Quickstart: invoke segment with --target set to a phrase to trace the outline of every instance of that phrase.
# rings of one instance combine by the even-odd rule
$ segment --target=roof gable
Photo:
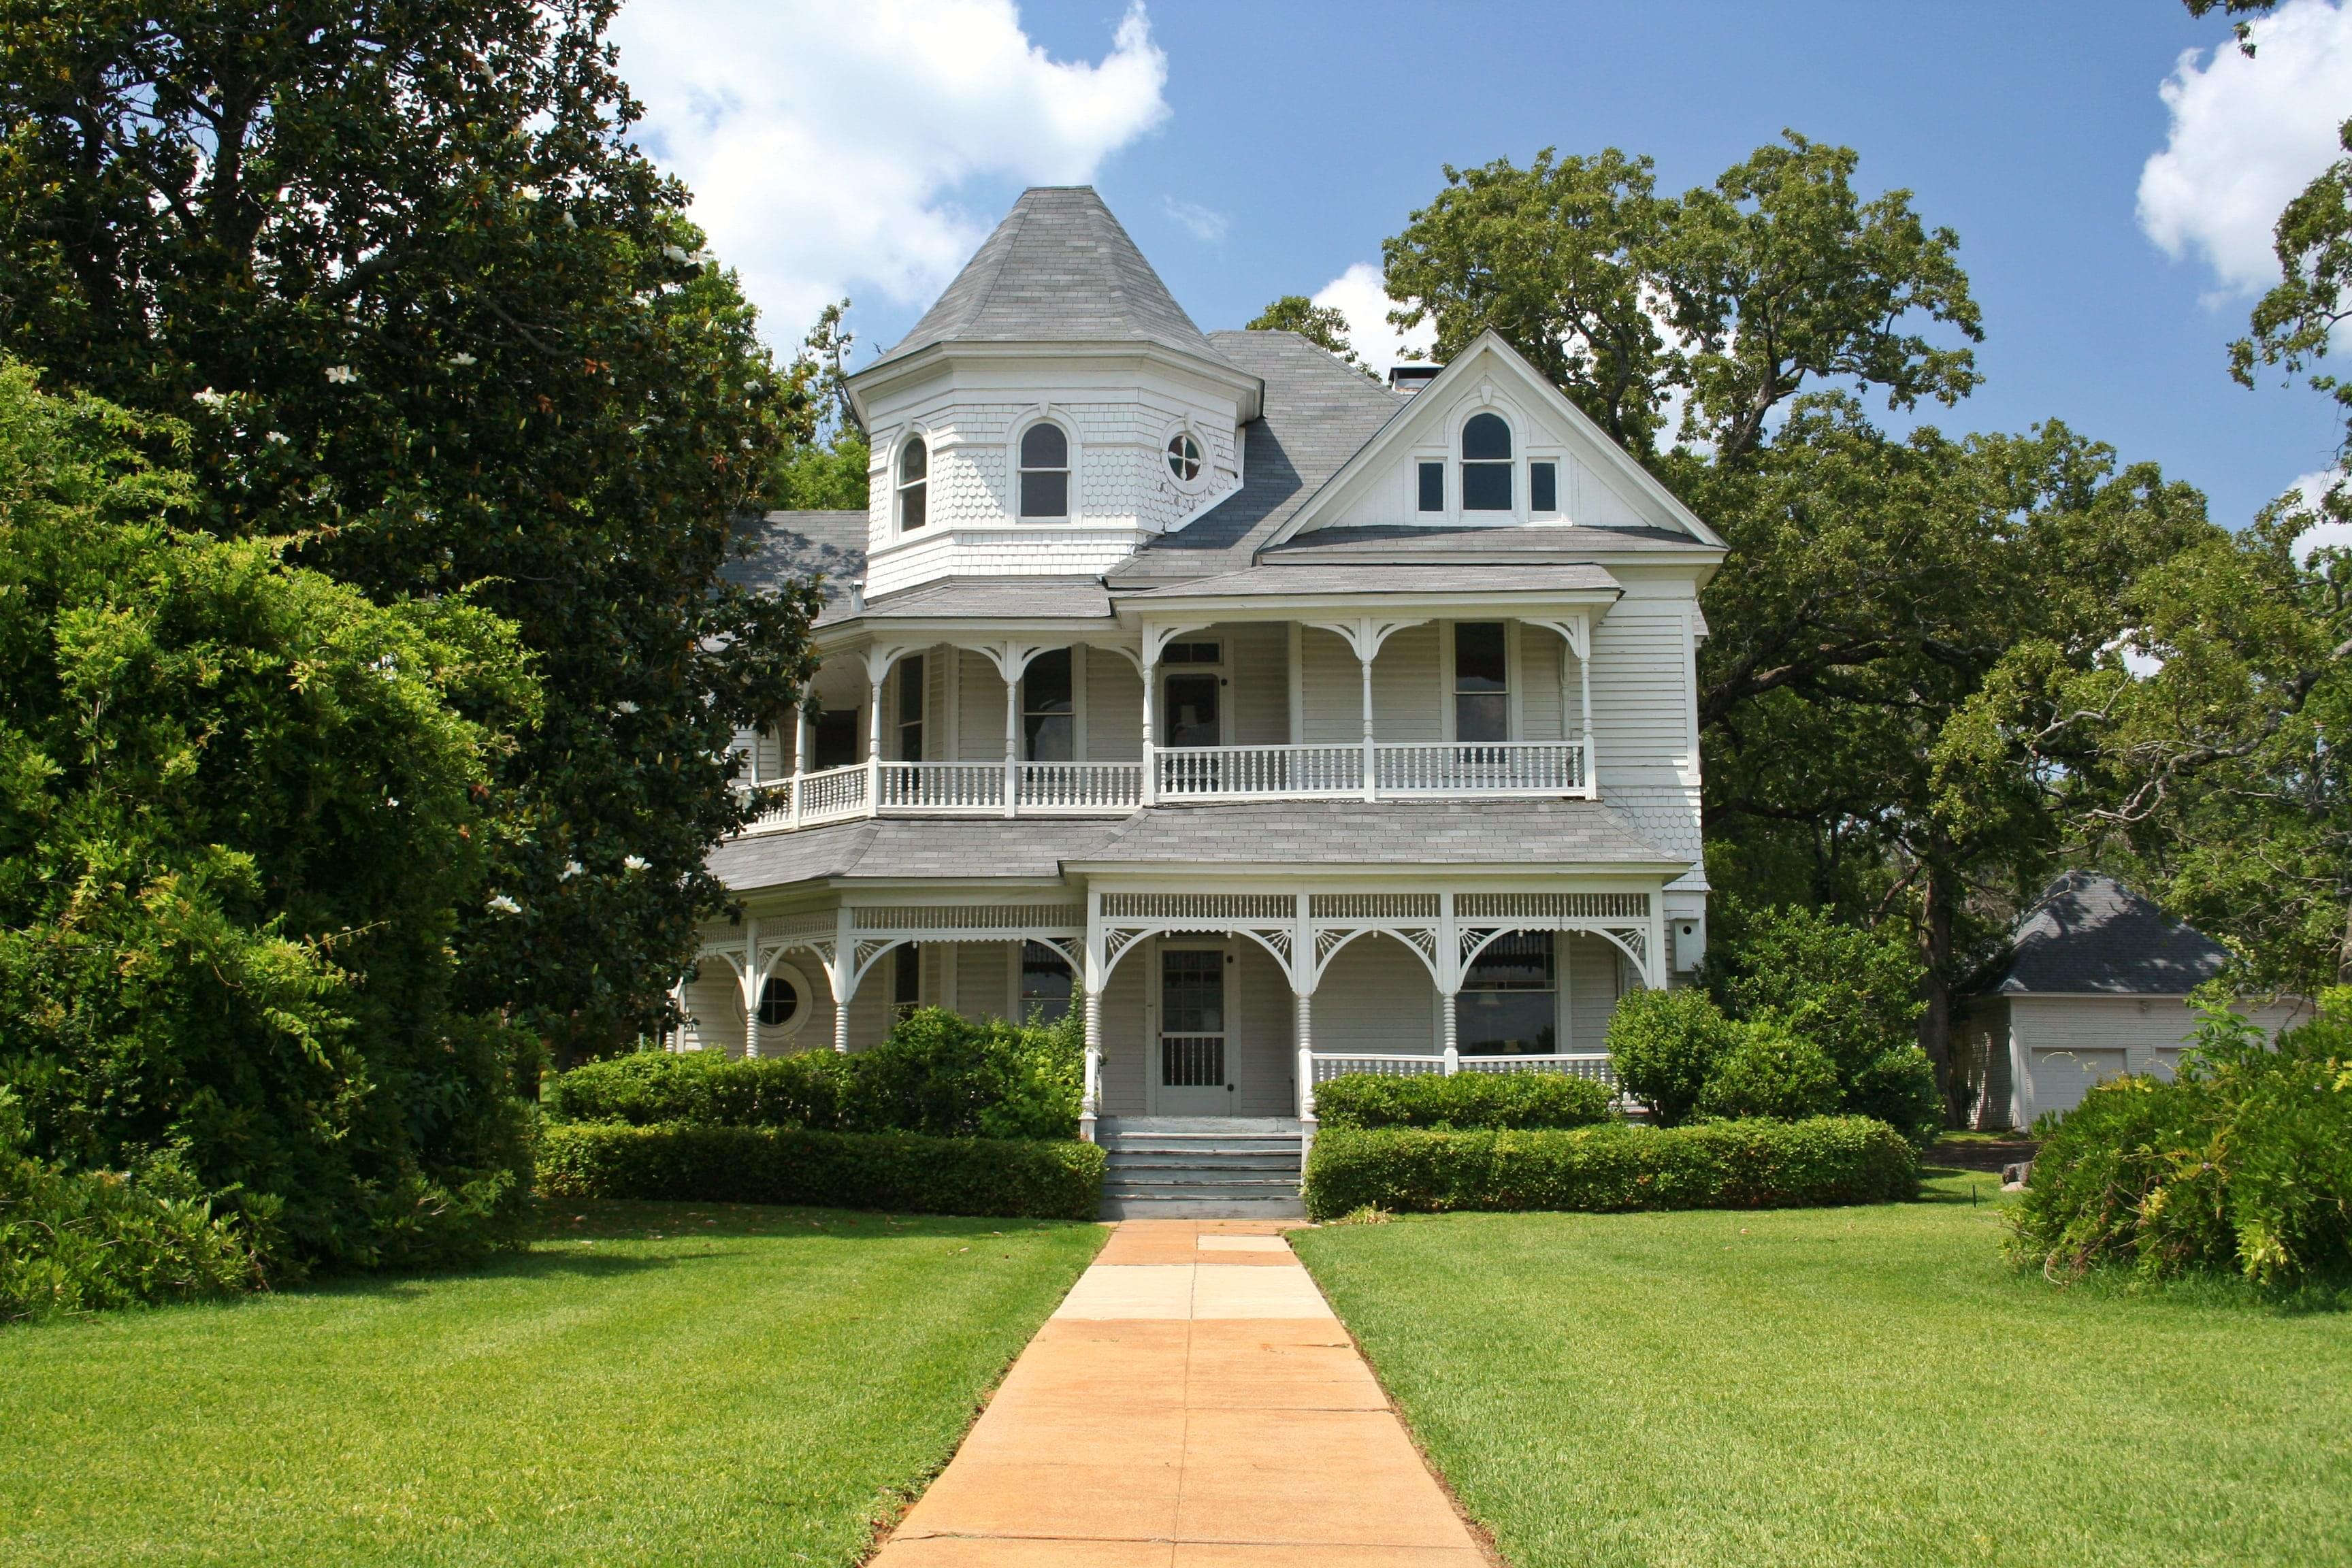
[[[2010,962],[1985,988],[2003,994],[2183,994],[2223,972],[2227,952],[2210,937],[2168,916],[2153,901],[2106,875],[2076,870],[2058,878],[2011,931]]]
[[[1692,543],[1721,549],[1724,542],[1502,338],[1490,330],[1482,334],[1406,403],[1265,542],[1267,548],[1324,529],[1362,524],[1365,505],[1423,446],[1451,446],[1450,428],[1474,405],[1497,405],[1538,428],[1520,437],[1530,446],[1538,434],[1563,450],[1585,479],[1597,488],[1580,508],[1571,500],[1567,521],[1620,529],[1650,529],[1684,536]],[[1400,515],[1393,521],[1410,525],[1415,519]]]

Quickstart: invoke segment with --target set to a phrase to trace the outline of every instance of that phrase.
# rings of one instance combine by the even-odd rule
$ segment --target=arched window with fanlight
[[[899,530],[904,532],[921,529],[927,524],[928,444],[921,437],[909,437],[901,447],[898,467],[898,515]]]
[[[1058,519],[1069,516],[1069,440],[1064,429],[1050,422],[1040,422],[1023,434],[1019,446],[1019,516],[1024,519]]]
[[[1461,504],[1464,511],[1510,511],[1513,507],[1513,453],[1511,430],[1504,419],[1489,411],[1474,415],[1463,426],[1461,438],[1462,468]]]

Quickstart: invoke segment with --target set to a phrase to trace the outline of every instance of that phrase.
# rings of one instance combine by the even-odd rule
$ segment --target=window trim
[[[1519,621],[1507,617],[1498,623],[1482,619],[1441,621],[1440,626],[1440,700],[1444,738],[1454,744],[1480,744],[1496,742],[1464,742],[1459,736],[1458,710],[1459,685],[1457,649],[1458,628],[1466,624],[1500,624],[1503,639],[1507,743],[1525,739],[1522,703],[1524,687],[1519,642]]]
[[[782,975],[796,990],[801,1001],[793,1017],[785,1022],[771,1024],[762,1017],[759,1024],[763,1047],[770,1037],[788,1040],[796,1037],[805,1028],[817,1003],[818,993],[800,968],[791,963],[780,960],[770,966],[761,980],[759,1012],[765,1012],[767,985]]]
[[[1511,927],[1481,948],[1464,967],[1462,983],[1457,991],[1457,999],[1475,991],[1522,995],[1549,994],[1552,1001],[1551,1030],[1553,1040],[1551,1055],[1559,1055],[1570,1048],[1568,1033],[1568,931],[1538,927]],[[1541,936],[1547,941],[1549,987],[1546,991],[1472,985],[1471,981],[1476,966],[1497,945],[1511,936]],[[1457,1035],[1465,1040],[1464,1056],[1474,1055],[1467,1048],[1466,1036],[1457,1002]]]
[[[1525,492],[1520,472],[1526,462],[1525,442],[1514,421],[1497,407],[1483,403],[1466,408],[1454,430],[1452,454],[1456,469],[1454,513],[1466,520],[1474,515],[1481,519],[1502,517],[1523,520],[1527,514],[1522,504]],[[1471,508],[1468,504],[1470,468],[1474,462],[1481,468],[1503,467],[1509,488],[1509,504],[1502,508]],[[1510,451],[1504,459],[1467,458],[1465,434],[1471,424],[1482,416],[1492,416],[1503,426]]]
[[[903,537],[928,532],[932,520],[928,504],[933,457],[932,443],[928,433],[917,426],[902,435],[892,456],[889,471],[891,477],[892,533]],[[924,521],[910,527],[906,521],[908,492],[918,489],[921,489]],[[910,481],[904,477],[905,458],[917,447],[923,451],[924,476]]]
[[[1071,423],[1049,408],[1041,408],[1016,423],[1008,446],[1008,468],[1012,476],[1010,520],[1014,526],[1032,526],[1075,522],[1077,519],[1076,489],[1081,446]],[[1066,468],[1059,469],[1027,469],[1023,463],[1022,447],[1031,431],[1043,425],[1053,425],[1064,437]],[[1060,473],[1064,476],[1064,510],[1057,514],[1029,515],[1024,510],[1026,472]]]
[[[1157,456],[1160,474],[1182,494],[1188,496],[1197,495],[1209,487],[1214,469],[1215,456],[1213,444],[1189,417],[1167,428],[1160,444]],[[1198,450],[1197,472],[1188,480],[1171,468],[1170,448],[1178,439],[1192,439]]]

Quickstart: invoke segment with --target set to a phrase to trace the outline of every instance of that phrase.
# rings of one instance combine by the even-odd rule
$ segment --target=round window
[[[1197,439],[1188,432],[1180,432],[1170,439],[1166,449],[1168,465],[1172,475],[1180,483],[1190,484],[1199,477],[1202,464],[1202,450]]]
[[[778,974],[770,977],[763,984],[759,1017],[762,1026],[772,1027],[789,1025],[800,1016],[803,1007],[803,999],[793,977]]]

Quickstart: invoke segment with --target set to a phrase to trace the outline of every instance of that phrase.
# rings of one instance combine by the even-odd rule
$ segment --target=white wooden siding
[[[1681,768],[1688,755],[1688,698],[1685,671],[1688,637],[1685,603],[1678,599],[1626,598],[1595,627],[1591,687],[1604,798],[1613,774]]]
[[[1134,665],[1121,654],[1104,648],[1088,649],[1086,704],[1087,735],[1086,761],[1129,762],[1140,760],[1142,684]]]
[[[734,969],[720,960],[705,962],[700,977],[686,985],[683,1000],[688,1020],[683,1041],[690,1048],[722,1051],[730,1058],[740,1058],[744,1050],[744,1013]]]
[[[1516,626],[1518,663],[1515,682],[1520,726],[1513,738],[1529,741],[1549,741],[1572,738],[1579,732],[1575,727],[1564,729],[1561,676],[1565,640],[1549,629],[1524,625]]]
[[[1287,630],[1282,624],[1251,624],[1215,627],[1213,633],[1223,644],[1224,672],[1229,683],[1226,693],[1234,713],[1229,732],[1234,745],[1286,744],[1289,741]]]
[[[1003,1018],[1012,1016],[1012,984],[1013,944],[992,942],[955,943],[955,1009],[963,1016],[977,1021],[992,1017]]]
[[[1297,1115],[1293,994],[1284,972],[1268,952],[1249,938],[1237,938],[1231,947],[1236,960],[1229,974],[1228,995],[1239,1027],[1228,1043],[1230,1081],[1235,1085],[1234,1114],[1255,1117],[1277,1117]]]
[[[1604,1050],[1609,1019],[1626,984],[1621,952],[1604,938],[1563,933],[1557,966],[1561,984],[1567,992],[1567,1026],[1561,1047],[1564,1051],[1587,1052]]]
[[[1439,673],[1439,626],[1433,623],[1400,630],[1387,640],[1373,665],[1375,739],[1386,742],[1439,741],[1444,738]],[[1357,734],[1360,737],[1360,675],[1357,676]]]
[[[1307,626],[1301,635],[1302,743],[1353,742],[1361,739],[1361,710],[1360,664],[1345,640],[1330,631]]]
[[[1149,1058],[1145,1032],[1145,1000],[1148,977],[1156,973],[1155,944],[1144,943],[1128,954],[1112,973],[1102,997],[1102,1114],[1112,1116],[1139,1116],[1146,1113],[1146,1070]]]
[[[1313,1037],[1316,1050],[1420,1054],[1441,1050],[1435,988],[1423,962],[1394,938],[1375,934],[1353,940],[1334,956],[1318,988],[1313,1005]]]
[[[961,653],[959,674],[960,699],[958,703],[956,761],[1001,761],[1003,755],[1005,715],[1004,682],[993,663],[982,655],[966,649]]]

